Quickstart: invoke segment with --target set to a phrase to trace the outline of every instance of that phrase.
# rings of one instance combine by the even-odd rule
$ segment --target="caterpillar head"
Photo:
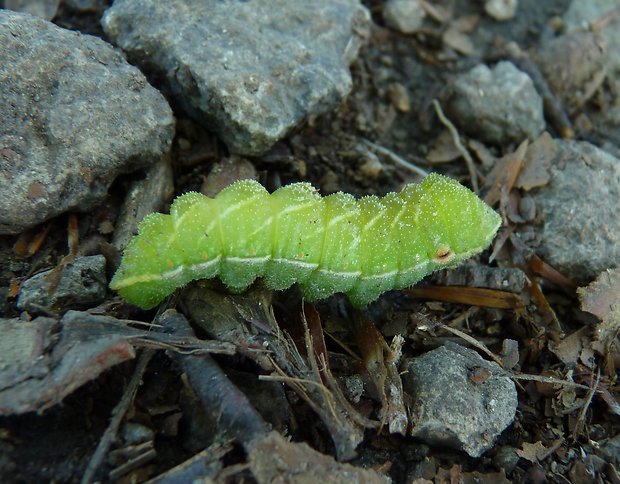
[[[428,257],[439,266],[446,267],[454,266],[488,247],[495,235],[501,223],[501,217],[474,193],[453,179],[434,173],[426,177],[419,186],[420,192],[419,205],[421,225],[430,236],[430,244],[427,248]]]

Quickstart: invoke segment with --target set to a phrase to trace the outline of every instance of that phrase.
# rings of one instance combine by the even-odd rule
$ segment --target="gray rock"
[[[163,159],[145,170],[145,177],[133,182],[129,188],[116,221],[112,245],[123,251],[131,239],[137,232],[139,222],[147,215],[164,209],[164,204],[170,200],[174,192],[174,177],[170,160]]]
[[[78,258],[73,262],[66,265],[59,274],[52,269],[38,274],[28,279],[21,285],[17,305],[19,309],[36,312],[43,310],[52,311],[69,307],[82,307],[93,306],[103,301],[105,297],[107,288],[107,281],[105,273],[106,259],[101,255]]]
[[[430,280],[439,285],[452,286],[461,286],[493,289],[498,290],[510,291],[516,293],[521,293],[525,288],[528,283],[528,277],[521,269],[508,267],[504,268],[498,267],[489,267],[478,265],[463,264],[457,268],[438,272],[431,276]]]
[[[106,4],[106,0],[65,0],[65,5],[71,9],[76,11],[83,12],[95,12],[103,8]]]
[[[143,75],[108,44],[99,39],[63,29],[32,16],[0,9],[0,98],[2,102],[2,115],[0,119],[0,234],[16,233],[70,209],[89,210],[106,195],[109,185],[119,173],[128,172],[152,163],[169,150],[174,132],[174,117],[163,96],[149,85]]]
[[[426,13],[422,5],[419,0],[387,0],[384,5],[382,12],[383,18],[386,24],[390,27],[400,32],[407,34],[413,33],[421,27],[425,17]]]
[[[562,18],[567,32],[576,32],[589,29],[589,23],[611,12],[618,7],[618,0],[573,0]],[[609,47],[608,52],[608,66],[611,70],[620,71],[620,50],[616,47],[620,45],[620,23],[612,21],[607,23],[601,32],[604,36]]]
[[[434,445],[446,445],[466,452],[473,457],[478,457],[491,448],[499,434],[513,421],[518,403],[515,385],[497,364],[483,359],[474,351],[453,344],[454,348],[442,347],[406,362],[403,377],[403,386],[413,399],[411,407],[412,435]],[[476,379],[472,377],[479,370],[486,373],[486,379]]]
[[[496,454],[493,459],[494,464],[499,468],[504,470],[506,474],[510,474],[514,469],[517,465],[520,458],[515,447],[505,446],[498,450]]]
[[[620,261],[620,160],[587,142],[556,140],[557,149],[550,163],[551,178],[548,185],[530,192],[541,212],[544,224],[542,230],[535,228],[536,233],[540,235],[540,247],[538,251],[544,260],[566,275],[581,283],[586,282],[608,268],[617,267]]]
[[[620,22],[612,21],[603,24],[603,28],[595,31],[597,35],[602,37],[607,48],[603,67],[608,71],[605,80],[606,87],[605,91],[613,93],[613,97],[610,104],[599,110],[591,110],[587,113],[591,118],[592,123],[601,134],[614,142],[616,146],[620,146],[620,139],[617,135],[620,131],[620,63]],[[567,32],[575,33],[585,31],[590,31],[589,23],[610,15],[618,5],[618,0],[591,0],[586,2],[577,0],[573,0],[562,18]],[[577,95],[583,91],[579,90]]]
[[[453,93],[449,102],[449,109],[454,121],[469,135],[485,142],[502,145],[511,142],[522,142],[525,138],[534,139],[545,129],[545,121],[543,115],[543,102],[528,75],[517,69],[511,62],[501,61],[492,70],[483,64],[477,66],[457,79],[453,86]]]
[[[534,58],[548,82],[549,86],[570,114],[574,114],[582,110],[587,101],[592,98],[602,85],[607,75],[608,53],[609,49],[605,44],[604,36],[597,32],[582,31],[565,34],[550,40],[536,50]]]
[[[605,456],[612,465],[616,466],[616,467],[620,465],[620,434],[618,434],[613,437],[605,440],[600,443],[600,450],[603,456]]]
[[[124,442],[129,445],[136,445],[154,440],[155,436],[154,430],[150,428],[145,425],[135,422],[127,422],[123,427],[122,433]]]
[[[3,5],[0,1],[0,7],[19,12],[31,14],[50,21],[56,14],[61,0],[40,0],[36,1],[30,0],[4,0]]]
[[[28,376],[39,378],[45,376],[45,371],[36,371],[36,360],[40,360],[42,354],[50,343],[50,334],[58,322],[54,319],[46,317],[38,317],[30,321],[24,321],[16,318],[12,319],[0,318],[0,356],[0,389],[4,390],[15,383],[15,370],[27,371]]]
[[[355,0],[315,0],[300,2],[284,0],[224,1],[208,0],[173,0],[166,2],[154,2],[150,0],[117,0],[102,18],[103,28],[113,41],[127,52],[143,69],[167,80],[173,96],[188,114],[217,133],[233,152],[249,155],[260,155],[307,117],[323,112],[337,105],[350,91],[352,83],[348,65],[356,55],[369,23],[369,12]]]

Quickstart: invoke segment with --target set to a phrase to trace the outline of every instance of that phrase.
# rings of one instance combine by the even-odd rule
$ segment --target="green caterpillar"
[[[388,290],[410,286],[437,269],[453,266],[483,250],[490,244],[501,222],[500,217],[472,192],[454,180],[438,174],[431,174],[420,183],[407,185],[400,193],[390,193],[382,198],[371,196],[355,199],[351,194],[337,193],[322,198],[309,183],[295,183],[281,188],[270,194],[257,181],[245,180],[234,183],[212,198],[193,192],[178,197],[171,206],[170,215],[155,213],[146,217],[139,226],[139,233],[127,246],[121,264],[110,285],[129,302],[146,309],[153,307],[176,289],[195,279],[219,277],[232,291],[243,291],[258,277],[262,277],[270,288],[280,290],[297,283],[306,299],[312,301],[340,292],[346,293],[354,307],[364,307]]]

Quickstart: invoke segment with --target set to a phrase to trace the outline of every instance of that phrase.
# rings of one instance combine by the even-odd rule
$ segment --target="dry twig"
[[[473,158],[461,142],[459,134],[452,122],[446,117],[438,101],[436,99],[432,101],[437,114],[443,125],[450,131],[454,144],[462,155],[466,162],[470,176],[473,190],[477,193],[479,190],[478,180]]]
[[[134,399],[138,389],[142,381],[142,377],[148,364],[156,351],[151,349],[146,349],[141,354],[131,379],[121,399],[112,412],[112,417],[106,430],[100,440],[97,448],[91,458],[81,480],[81,484],[86,484],[91,483],[98,469],[115,439],[123,419]]]
[[[362,141],[366,146],[375,151],[381,154],[394,164],[411,172],[420,176],[425,177],[428,175],[428,172],[414,164],[406,160],[392,151],[384,147],[370,141],[366,139],[362,139]]]

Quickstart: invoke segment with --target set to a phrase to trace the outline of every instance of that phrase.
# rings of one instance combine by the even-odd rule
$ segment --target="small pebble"
[[[409,96],[407,90],[403,84],[399,83],[394,83],[389,86],[388,91],[388,95],[392,104],[398,111],[406,113],[410,111],[411,104]]]
[[[107,281],[105,271],[106,260],[102,255],[79,257],[59,270],[62,272],[45,271],[35,275],[23,282],[17,303],[18,308],[36,313],[42,310],[51,312],[60,309],[72,307],[93,307],[104,300],[107,290]]]
[[[536,215],[536,205],[532,197],[528,196],[529,195],[524,195],[519,201],[519,213],[523,220],[527,222],[534,220]]]
[[[360,173],[366,178],[372,180],[377,179],[379,175],[383,172],[383,166],[380,161],[375,158],[369,157],[359,168]]]
[[[512,19],[515,15],[518,8],[518,0],[488,0],[485,4],[485,11],[488,15],[496,20],[501,21],[506,21]]]
[[[425,11],[419,0],[389,0],[384,4],[383,11],[383,19],[388,26],[399,32],[406,34],[410,34],[420,29],[426,15]]]

